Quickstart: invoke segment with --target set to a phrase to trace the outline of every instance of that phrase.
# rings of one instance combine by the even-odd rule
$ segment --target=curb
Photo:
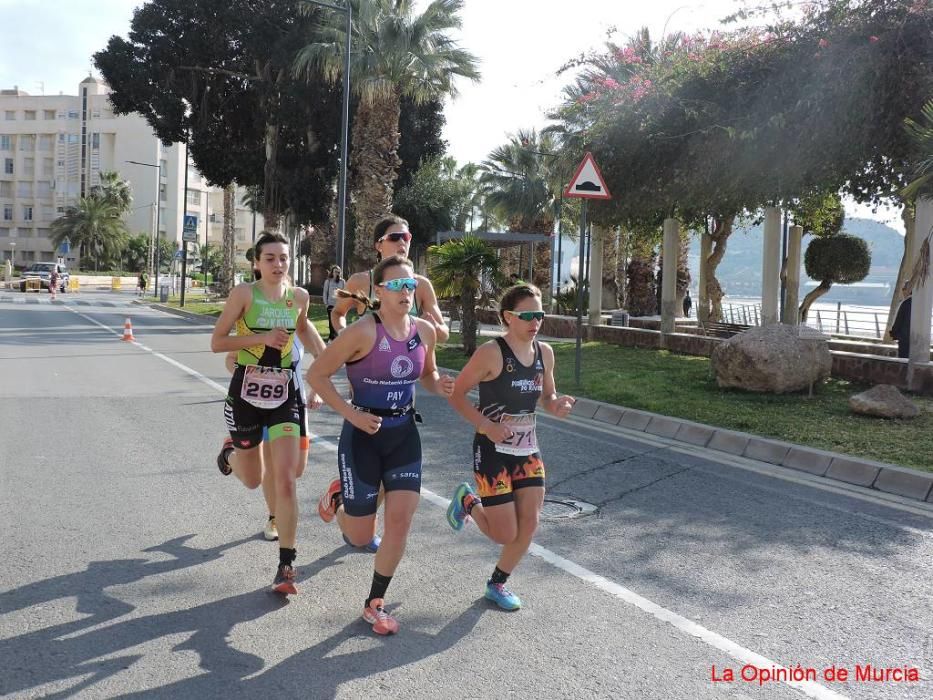
[[[578,398],[572,410],[571,415],[689,444],[772,464],[922,502],[933,503],[933,474],[909,468],[794,444],[662,415],[583,398]]]
[[[132,304],[147,306],[153,309],[164,312],[184,318],[188,320],[199,321],[212,324],[216,321],[216,317],[204,314],[201,314],[171,307],[158,303],[149,303],[133,300]]]

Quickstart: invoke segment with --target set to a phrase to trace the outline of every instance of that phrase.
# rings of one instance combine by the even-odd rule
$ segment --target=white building
[[[49,237],[51,222],[99,183],[100,172],[114,170],[132,186],[133,205],[125,220],[131,234],[154,232],[157,217],[161,236],[181,244],[184,212],[198,217],[198,241],[206,239],[209,223],[209,186],[194,168],[189,168],[187,204],[184,208],[184,145],[164,146],[139,114],[116,116],[108,98],[109,88],[102,82],[89,76],[79,84],[78,96],[33,96],[17,89],[0,91],[0,256],[22,266],[35,261],[54,259],[56,255]],[[64,257],[72,267],[77,263],[78,250],[73,249]]]

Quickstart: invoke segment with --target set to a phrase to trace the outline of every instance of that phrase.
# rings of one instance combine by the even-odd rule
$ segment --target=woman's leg
[[[238,448],[233,448],[233,452],[228,455],[226,460],[234,475],[249,489],[256,489],[262,484],[262,459],[260,446],[246,449]]]
[[[274,513],[279,536],[280,548],[295,549],[298,520],[298,505],[295,478],[299,452],[299,437],[270,435],[271,464],[267,465],[267,470],[273,473],[274,487],[274,509],[270,512]]]
[[[510,542],[503,546],[497,566],[501,571],[511,574],[527,551],[539,524],[540,511],[543,505],[545,491],[544,487],[527,487],[518,489],[514,493],[515,500],[514,505],[517,518],[517,530],[516,537]]]
[[[269,516],[275,516],[275,471],[272,467],[273,462],[271,446],[268,440],[264,440],[261,445],[261,457],[263,466],[262,473],[262,488],[264,499],[266,503]]]
[[[420,499],[420,493],[409,491],[397,490],[388,492],[385,496],[384,515],[384,527],[382,541],[375,557],[374,570],[385,576],[393,576],[404,553],[413,517]]]

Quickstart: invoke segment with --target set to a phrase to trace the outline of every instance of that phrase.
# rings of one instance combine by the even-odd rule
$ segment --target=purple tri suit
[[[381,427],[374,435],[366,434],[345,420],[338,445],[338,464],[345,512],[352,516],[365,516],[376,513],[380,483],[386,491],[405,490],[420,492],[422,461],[420,437],[416,427],[414,410],[415,384],[421,377],[425,361],[425,348],[418,333],[416,321],[412,318],[407,338],[399,341],[389,336],[377,313],[373,313],[376,326],[376,340],[370,352],[362,358],[345,366],[352,389],[354,407],[383,417]]]

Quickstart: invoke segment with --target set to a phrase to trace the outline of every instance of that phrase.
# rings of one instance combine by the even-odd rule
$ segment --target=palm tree
[[[132,204],[132,192],[128,181],[122,179],[117,171],[104,171],[99,174],[100,182],[91,189],[91,195],[107,200],[118,212],[121,216],[128,212]]]
[[[111,199],[93,195],[78,200],[77,204],[68,208],[65,213],[51,224],[51,240],[56,249],[67,239],[72,245],[79,247],[81,259],[93,252],[98,267],[101,255],[116,256],[122,251],[129,234],[120,212]]]
[[[236,183],[230,183],[224,188],[223,201],[224,213],[222,235],[223,264],[219,279],[219,294],[224,297],[228,296],[233,288],[235,280],[235,227],[236,205]]]
[[[552,234],[554,226],[554,206],[560,190],[560,179],[555,168],[554,140],[548,135],[539,136],[534,129],[526,131],[520,130],[509,137],[509,142],[493,150],[484,162],[480,182],[485,191],[485,203],[509,222],[509,230],[518,232]],[[535,253],[533,282],[543,289],[550,287],[550,244],[537,244]],[[510,249],[506,255],[511,271],[524,274],[517,262],[515,249]]]
[[[479,77],[475,56],[459,48],[448,34],[462,25],[459,15],[464,0],[433,0],[420,15],[415,14],[413,0],[345,0],[351,3],[354,21],[350,70],[353,86],[360,99],[353,120],[350,197],[352,210],[354,263],[360,267],[368,267],[375,262],[375,253],[369,233],[373,225],[390,210],[400,160],[398,156],[400,102],[403,95],[419,103],[457,94],[452,80],[458,75],[475,81]],[[330,13],[316,40],[299,51],[295,63],[295,71],[310,78],[319,70],[328,81],[337,82],[343,71],[343,48],[346,40],[344,20],[338,13]],[[305,12],[314,12],[314,4],[304,3]]]
[[[477,297],[502,286],[504,282],[495,250],[476,236],[466,236],[461,239],[450,240],[443,244],[429,247],[429,272],[439,298],[457,298],[461,322],[461,339],[465,354],[470,357],[476,350],[477,336],[476,303]],[[485,290],[481,285],[484,278],[489,283]]]

